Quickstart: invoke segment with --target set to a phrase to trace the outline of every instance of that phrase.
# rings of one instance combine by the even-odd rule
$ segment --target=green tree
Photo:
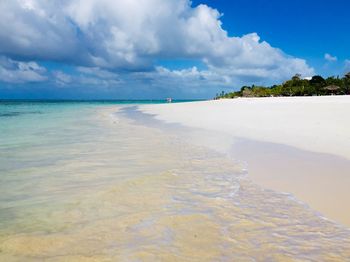
[[[318,95],[323,93],[323,87],[327,86],[326,85],[325,80],[322,76],[316,75],[312,77],[313,78],[309,81],[310,85],[314,88],[311,88],[316,92],[314,93]]]
[[[343,80],[343,89],[345,94],[350,94],[350,72],[349,72],[345,74]]]
[[[301,74],[297,74],[293,76],[292,79],[294,81],[302,80],[301,79]]]

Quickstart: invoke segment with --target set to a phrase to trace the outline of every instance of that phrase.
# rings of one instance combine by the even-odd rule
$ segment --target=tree
[[[322,88],[325,86],[326,82],[325,84],[325,80],[322,76],[316,75],[314,76],[313,76],[311,80],[309,82],[311,86],[315,89],[316,94],[322,94]]]
[[[310,81],[310,83],[314,85],[315,84],[320,84],[324,83],[325,80],[322,76],[316,75],[312,77]]]
[[[301,80],[301,74],[295,74],[292,78],[293,81],[296,81]]]
[[[242,86],[240,90],[242,92],[246,89],[251,89],[251,87],[249,86]]]
[[[343,80],[343,85],[344,83],[343,89],[345,94],[350,94],[350,72],[349,72],[345,74]]]
[[[313,76],[310,81],[306,79],[302,79],[301,75],[297,74],[290,79],[282,84],[278,85],[274,85],[270,87],[251,85],[253,86],[242,86],[240,91],[225,93],[217,94],[218,98],[254,97],[281,96],[303,96],[307,95],[309,96],[313,95],[342,94],[350,94],[350,71],[341,78],[332,76],[325,79],[321,76],[317,75]]]

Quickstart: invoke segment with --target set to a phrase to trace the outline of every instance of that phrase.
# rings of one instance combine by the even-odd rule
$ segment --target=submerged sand
[[[140,110],[145,113],[154,115],[155,118],[168,123],[177,123],[190,127],[205,130],[209,133],[201,138],[202,142],[239,160],[246,162],[250,178],[262,186],[282,192],[289,192],[329,218],[350,226],[350,190],[350,132],[350,122],[348,118],[350,111],[350,96],[331,96],[329,97],[248,98],[237,99],[161,105],[146,105],[140,106]]]

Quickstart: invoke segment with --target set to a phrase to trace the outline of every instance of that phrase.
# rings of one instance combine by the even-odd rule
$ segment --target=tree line
[[[323,78],[322,76],[318,75],[313,76],[311,79],[305,79],[301,78],[301,75],[297,74],[287,81],[279,85],[274,85],[269,87],[252,85],[253,86],[244,86],[238,91],[225,93],[224,91],[216,95],[215,99],[227,98],[246,97],[260,97],[283,96],[309,96],[332,95],[350,95],[350,71],[341,78],[332,76],[327,78]]]

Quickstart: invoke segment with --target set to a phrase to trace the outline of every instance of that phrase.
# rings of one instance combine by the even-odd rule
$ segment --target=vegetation
[[[216,95],[216,99],[226,98],[247,97],[259,97],[282,96],[309,96],[332,95],[350,95],[350,71],[341,78],[332,76],[325,79],[321,76],[317,75],[308,80],[306,79],[302,79],[300,74],[294,76],[289,80],[279,85],[274,85],[270,87],[251,85],[253,86],[243,86],[239,91],[226,93],[224,92]]]

